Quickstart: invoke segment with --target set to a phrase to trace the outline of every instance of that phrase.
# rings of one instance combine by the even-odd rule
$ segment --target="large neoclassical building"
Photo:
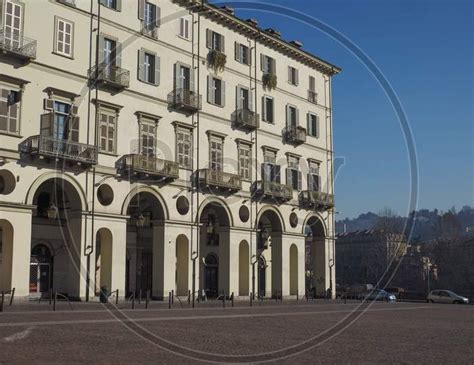
[[[149,289],[155,299],[166,298],[171,291],[182,297],[192,292],[214,297],[224,294],[243,298],[253,294],[263,297],[304,295],[307,289],[320,294],[335,286],[333,148],[331,80],[341,69],[303,50],[301,42],[284,40],[276,29],[261,29],[255,19],[241,20],[230,7],[217,7],[202,1],[140,0],[0,0],[0,290],[15,288],[17,298],[35,297],[53,290],[75,299],[94,300],[104,285],[110,291],[118,289],[121,297]]]

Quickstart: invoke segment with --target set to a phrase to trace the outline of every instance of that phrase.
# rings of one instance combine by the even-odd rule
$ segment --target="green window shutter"
[[[214,104],[215,103],[214,96],[212,81],[212,78],[209,74],[207,77],[207,82],[208,88],[207,95],[208,103]]]
[[[145,52],[142,50],[138,50],[138,80],[143,81],[144,81],[144,60]]]
[[[138,19],[143,20],[144,20],[145,4],[145,0],[138,0]]]
[[[302,172],[300,171],[298,171],[298,190],[300,190],[301,192],[302,188]]]
[[[99,63],[103,63],[104,61],[104,47],[105,39],[103,35],[100,35],[98,41],[98,61]]]
[[[262,100],[262,119],[263,121],[267,121],[267,117],[266,104],[266,99],[263,95]]]
[[[161,26],[161,8],[157,6],[155,8],[155,27],[158,28]]]
[[[252,111],[254,110],[254,97],[253,92],[249,90],[249,110]]]
[[[316,120],[315,133],[316,138],[319,138],[320,134],[320,125],[319,116],[316,116]]]
[[[70,125],[69,134],[68,138],[73,141],[75,142],[79,142],[79,122],[80,120],[78,116],[71,116],[71,121]]]
[[[263,54],[262,53],[260,59],[261,63],[261,71],[265,72],[263,73],[268,73],[268,68],[267,70],[265,59],[265,55]]]
[[[220,35],[220,51],[223,53],[225,53],[225,37],[222,35]]]
[[[160,57],[156,56],[155,57],[155,71],[155,85],[159,85],[160,83],[160,75],[161,61]]]
[[[117,41],[116,44],[116,57],[115,64],[117,67],[121,67],[122,51],[122,45],[121,43]]]
[[[225,106],[225,90],[226,86],[225,81],[222,80],[221,83],[221,106]]]
[[[286,125],[288,129],[291,125],[291,121],[290,106],[288,105],[286,105]]]
[[[295,71],[295,83],[297,87],[299,84],[299,71],[297,68]]]
[[[44,136],[51,136],[52,134],[52,126],[54,118],[54,111],[52,111],[52,112],[44,114],[41,115],[40,120],[40,134]]]
[[[117,11],[121,11],[122,9],[122,0],[116,0],[116,9]]]
[[[209,29],[207,29],[206,32],[206,46],[209,50],[211,48],[212,38],[212,31]]]
[[[45,98],[43,104],[44,109],[49,111],[53,111],[54,109],[54,100],[49,98]]]
[[[188,66],[190,67],[190,91],[195,91],[195,87],[194,74],[194,70],[192,66]]]
[[[235,56],[235,60],[239,62],[242,62],[240,58],[240,44],[237,42],[235,42],[235,50],[234,48]]]
[[[294,109],[296,110],[296,121],[295,126],[299,126],[299,110],[298,108]]]

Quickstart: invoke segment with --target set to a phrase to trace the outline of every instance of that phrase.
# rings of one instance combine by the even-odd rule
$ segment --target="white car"
[[[469,304],[469,299],[456,294],[453,292],[449,290],[433,290],[428,294],[427,298],[427,302],[432,303],[439,303],[462,304]]]

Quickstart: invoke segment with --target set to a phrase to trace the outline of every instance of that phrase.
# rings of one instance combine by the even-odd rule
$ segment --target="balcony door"
[[[250,93],[248,89],[242,87],[238,87],[237,92],[237,109],[250,110]]]
[[[108,68],[112,67],[116,65],[116,42],[113,40],[108,38],[104,38],[104,44],[103,53],[104,61],[104,65]]]
[[[22,30],[23,12],[23,8],[21,4],[16,3],[7,0],[5,4],[5,23],[4,27],[5,37],[5,43],[12,48],[20,48],[22,45]]]
[[[223,169],[223,143],[222,139],[218,138],[211,138],[210,141],[210,169],[213,171],[222,171]]]
[[[191,71],[189,67],[181,65],[179,65],[178,75],[177,82],[177,88],[182,90],[191,91]]]

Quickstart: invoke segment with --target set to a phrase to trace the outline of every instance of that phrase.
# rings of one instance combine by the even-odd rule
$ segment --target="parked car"
[[[388,288],[385,288],[386,291],[391,294],[395,295],[397,299],[402,299],[404,292],[405,294],[405,290],[404,288],[396,287],[392,287]]]
[[[439,303],[460,304],[469,304],[469,302],[468,298],[466,298],[455,293],[449,290],[433,290],[428,294],[427,298],[427,302],[432,303]]]
[[[366,300],[383,300],[389,302],[395,302],[396,300],[396,296],[387,292],[387,291],[380,289],[374,289],[368,293],[365,297]]]

